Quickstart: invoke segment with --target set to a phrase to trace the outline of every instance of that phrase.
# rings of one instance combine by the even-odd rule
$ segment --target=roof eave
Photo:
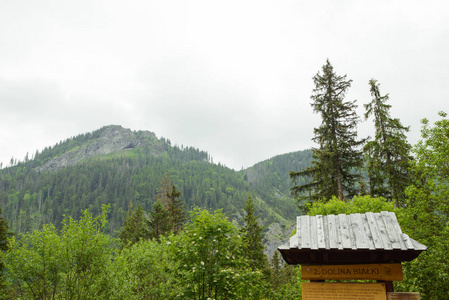
[[[338,250],[321,249],[316,250],[308,249],[289,248],[285,246],[282,246],[277,249],[280,251],[283,258],[288,264],[356,264],[379,263],[398,263],[415,259],[425,249],[415,250],[417,249],[407,250],[396,249],[388,250],[380,249],[375,250],[363,249],[359,249],[355,250],[349,249]]]

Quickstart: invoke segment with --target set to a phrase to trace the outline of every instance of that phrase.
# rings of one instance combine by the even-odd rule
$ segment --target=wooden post
[[[383,281],[377,280],[377,282],[381,282],[385,283],[386,290],[387,294],[389,293],[393,293],[394,291],[394,286],[392,281]]]

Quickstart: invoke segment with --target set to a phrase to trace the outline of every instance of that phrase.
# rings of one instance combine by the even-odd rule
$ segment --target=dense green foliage
[[[373,212],[377,213],[383,211],[391,211],[395,212],[399,211],[395,209],[393,203],[387,201],[387,199],[380,197],[360,196],[356,196],[351,199],[347,201],[343,201],[335,197],[325,202],[316,202],[312,204],[309,210],[308,214],[313,216],[317,215],[342,214],[362,213],[369,212]]]
[[[369,104],[364,105],[366,110],[365,117],[366,119],[373,115],[375,130],[375,136],[374,140],[367,142],[364,147],[364,152],[367,159],[367,167],[369,178],[369,188],[371,196],[382,196],[390,199],[394,199],[396,206],[402,205],[405,198],[404,190],[409,183],[408,165],[410,160],[409,154],[411,146],[408,144],[405,133],[410,129],[402,125],[399,119],[394,119],[390,117],[390,112],[391,105],[385,103],[389,100],[389,95],[380,96],[379,85],[375,79],[369,81],[370,91],[373,98]]]
[[[161,236],[159,240],[141,240],[129,247],[124,248],[121,252],[110,258],[113,260],[110,277],[113,281],[112,294],[109,299],[150,299],[154,300],[161,299],[173,299],[178,298],[183,289],[180,283],[183,277],[178,274],[179,260],[176,255],[171,241],[172,237],[167,237]]]
[[[314,129],[314,136],[313,141],[318,144],[319,148],[313,148],[312,165],[304,170],[289,173],[292,179],[308,177],[312,179],[307,184],[296,185],[291,189],[299,198],[303,192],[309,193],[305,196],[310,200],[328,199],[335,195],[341,199],[354,196],[357,192],[356,183],[360,182],[361,176],[354,171],[360,169],[362,165],[362,156],[358,147],[364,142],[357,140],[357,134],[356,127],[359,120],[355,111],[356,107],[355,101],[345,101],[345,95],[352,82],[345,77],[337,75],[328,59],[326,63],[322,68],[322,75],[318,72],[313,78],[315,86],[311,99],[314,112],[320,114],[322,122],[320,126]]]
[[[404,225],[408,234],[428,246],[428,250],[420,255],[418,259],[406,264],[406,277],[403,284],[421,293],[423,299],[442,299],[441,295],[449,295],[449,288],[448,284],[449,276],[449,156],[449,120],[444,112],[440,112],[441,120],[435,122],[432,127],[427,119],[422,120],[421,140],[412,148],[415,158],[411,166],[411,171],[413,175],[413,184],[406,189],[405,218]]]
[[[282,267],[278,260],[276,273],[287,281],[272,283],[270,277],[263,276],[260,269],[253,267],[245,252],[244,240],[238,228],[219,210],[212,213],[197,208],[191,212],[191,220],[179,235],[160,236],[159,240],[142,239],[119,250],[119,241],[104,232],[109,207],[104,207],[100,215],[94,218],[88,211],[84,211],[78,222],[69,217],[63,218],[63,228],[60,233],[50,224],[38,230],[10,238],[10,250],[3,255],[7,270],[6,274],[8,298],[35,299],[260,299],[292,299],[298,296],[297,269]]]
[[[235,298],[260,299],[264,288],[261,284],[261,271],[249,269],[249,263],[244,254],[243,242],[238,230],[221,211],[217,211],[212,214],[205,210],[193,210],[192,215],[192,223],[186,226],[186,230],[180,234],[175,244],[178,248],[178,255],[180,259],[180,268],[179,273],[183,275],[184,283],[186,287],[183,292],[184,299],[220,299]]]
[[[52,224],[44,225],[43,229],[32,232],[10,239],[10,250],[5,254],[6,276],[11,285],[10,295],[26,299],[90,299],[107,295],[110,281],[106,278],[111,261],[110,257],[113,252],[113,241],[111,237],[102,233],[107,221],[107,213],[108,207],[104,207],[100,215],[94,219],[86,209],[78,222],[70,218],[64,218],[61,233],[58,233]]]

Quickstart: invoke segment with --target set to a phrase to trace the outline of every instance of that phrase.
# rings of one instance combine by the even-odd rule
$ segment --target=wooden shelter
[[[403,299],[420,299],[419,293],[394,293],[393,282],[403,280],[401,262],[414,260],[422,251],[428,250],[426,246],[412,239],[402,232],[395,214],[391,212],[384,211],[380,213],[361,213],[347,215],[343,214],[322,216],[323,215],[311,216],[305,215],[297,217],[296,232],[290,239],[288,244],[278,247],[284,260],[290,264],[302,264],[302,279],[307,279],[312,282],[302,282],[303,299],[374,299],[378,300]],[[378,283],[345,283],[325,282],[325,280],[376,280]]]
[[[402,231],[394,213],[384,211],[380,213],[351,214],[347,215],[343,214],[322,216],[323,215],[311,216],[305,215],[297,217],[296,233],[290,239],[289,244],[277,247],[285,261],[290,264],[344,264],[389,263],[410,261],[417,257],[421,252],[427,250],[426,246],[412,239]]]

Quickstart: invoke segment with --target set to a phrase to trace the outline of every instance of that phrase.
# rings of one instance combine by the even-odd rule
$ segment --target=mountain
[[[172,146],[170,140],[156,137],[154,133],[147,131],[132,131],[116,125],[111,125],[92,132],[79,135],[68,139],[35,154],[32,159],[27,159],[13,166],[0,170],[0,204],[12,230],[17,233],[30,231],[47,223],[52,223],[59,227],[64,214],[79,218],[81,210],[88,209],[95,215],[99,213],[102,204],[110,204],[109,233],[116,235],[123,223],[126,211],[131,207],[142,206],[146,211],[150,210],[155,199],[165,173],[179,190],[188,210],[196,206],[212,210],[221,209],[232,219],[241,222],[243,207],[250,193],[256,201],[256,212],[267,231],[267,240],[288,236],[297,214],[296,204],[288,192],[291,184],[287,171],[300,169],[310,164],[310,151],[302,151],[281,155],[259,163],[250,168],[237,172],[219,164],[214,164],[209,154],[196,148]]]

